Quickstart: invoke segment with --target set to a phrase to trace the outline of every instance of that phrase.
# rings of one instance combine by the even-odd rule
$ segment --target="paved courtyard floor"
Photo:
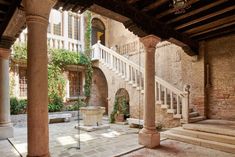
[[[194,145],[167,139],[168,140],[165,140],[161,141],[161,146],[157,148],[153,149],[151,149],[143,148],[133,152],[127,154],[122,156],[123,157],[235,157],[235,154],[234,154],[223,152],[216,150],[202,147]]]
[[[58,123],[49,125],[50,137],[50,149],[51,157],[111,157],[115,156],[132,157],[235,157],[235,154],[231,154],[198,146],[193,145],[175,141],[171,140],[164,140],[163,141],[164,137],[162,137],[161,147],[154,149],[147,149],[138,144],[138,133],[139,129],[131,128],[127,125],[110,124],[110,129],[99,130],[90,132],[81,131],[80,137],[81,141],[81,150],[73,149],[68,149],[72,147],[77,146],[78,130],[74,128],[77,123],[76,121],[72,121],[67,123]],[[0,140],[0,157],[20,157],[20,155],[25,156],[27,155],[27,129],[25,123],[19,123],[19,125],[15,125],[14,130],[15,137],[8,140]]]

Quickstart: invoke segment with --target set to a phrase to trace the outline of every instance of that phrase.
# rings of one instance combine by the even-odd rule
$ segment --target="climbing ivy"
[[[86,17],[86,25],[85,40],[85,54],[88,56],[90,56],[91,46],[91,34],[92,30],[91,23],[91,13],[90,11],[86,11],[85,15]]]
[[[85,95],[89,100],[90,94],[91,84],[93,69],[92,70],[92,65],[90,57],[89,57],[83,53],[78,53],[76,52],[63,49],[49,49],[49,54],[48,75],[48,93],[49,99],[53,99],[59,96],[64,98],[65,80],[61,72],[65,69],[66,65],[81,65],[85,66],[85,83],[84,87]],[[15,60],[26,60],[27,58],[27,50],[26,45],[22,44],[14,44],[13,49],[14,53],[12,59]]]
[[[14,50],[13,57],[16,61],[17,60],[26,60],[27,58],[27,49],[26,44],[14,44],[13,47],[13,52]]]

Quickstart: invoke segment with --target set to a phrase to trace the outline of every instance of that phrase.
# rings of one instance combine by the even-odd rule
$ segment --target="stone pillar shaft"
[[[143,44],[145,48],[145,79],[144,84],[145,82],[144,89],[144,125],[142,130],[140,131],[139,136],[139,143],[149,148],[153,148],[159,145],[160,143],[160,134],[157,132],[155,122],[155,54],[156,46],[160,39],[152,35],[150,35],[145,37],[140,39],[140,40]]]
[[[26,14],[26,21],[28,32],[27,51],[28,49],[27,57],[28,91],[27,90],[28,102],[27,110],[28,116],[27,120],[28,124],[28,157],[49,157],[49,142],[48,119],[48,77],[47,66],[48,62],[47,51],[47,31],[49,15],[51,9],[54,3],[50,0],[25,0],[24,3]]]
[[[10,51],[11,50],[7,49],[0,48],[0,139],[5,139],[13,136],[13,129],[11,124],[10,113],[10,106],[9,87],[9,59]]]

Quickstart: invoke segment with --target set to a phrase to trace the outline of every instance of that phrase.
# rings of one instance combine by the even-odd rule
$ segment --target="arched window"
[[[105,45],[105,27],[102,21],[96,18],[92,19],[92,45],[96,44],[99,39],[101,42],[101,44]]]

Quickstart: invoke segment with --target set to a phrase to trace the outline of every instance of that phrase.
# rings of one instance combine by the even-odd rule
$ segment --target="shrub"
[[[80,99],[79,99],[76,101],[77,102],[72,105],[69,105],[65,107],[65,110],[70,111],[75,111],[79,110],[80,107],[82,107],[86,106],[86,103]]]
[[[48,111],[51,112],[56,112],[61,111],[63,107],[63,103],[62,98],[57,96],[53,96],[52,100],[51,101],[48,106]]]
[[[15,115],[16,114],[21,114],[26,113],[27,100],[18,100],[17,98],[13,97],[11,98],[10,99],[10,105],[11,109],[10,107],[11,114]]]

